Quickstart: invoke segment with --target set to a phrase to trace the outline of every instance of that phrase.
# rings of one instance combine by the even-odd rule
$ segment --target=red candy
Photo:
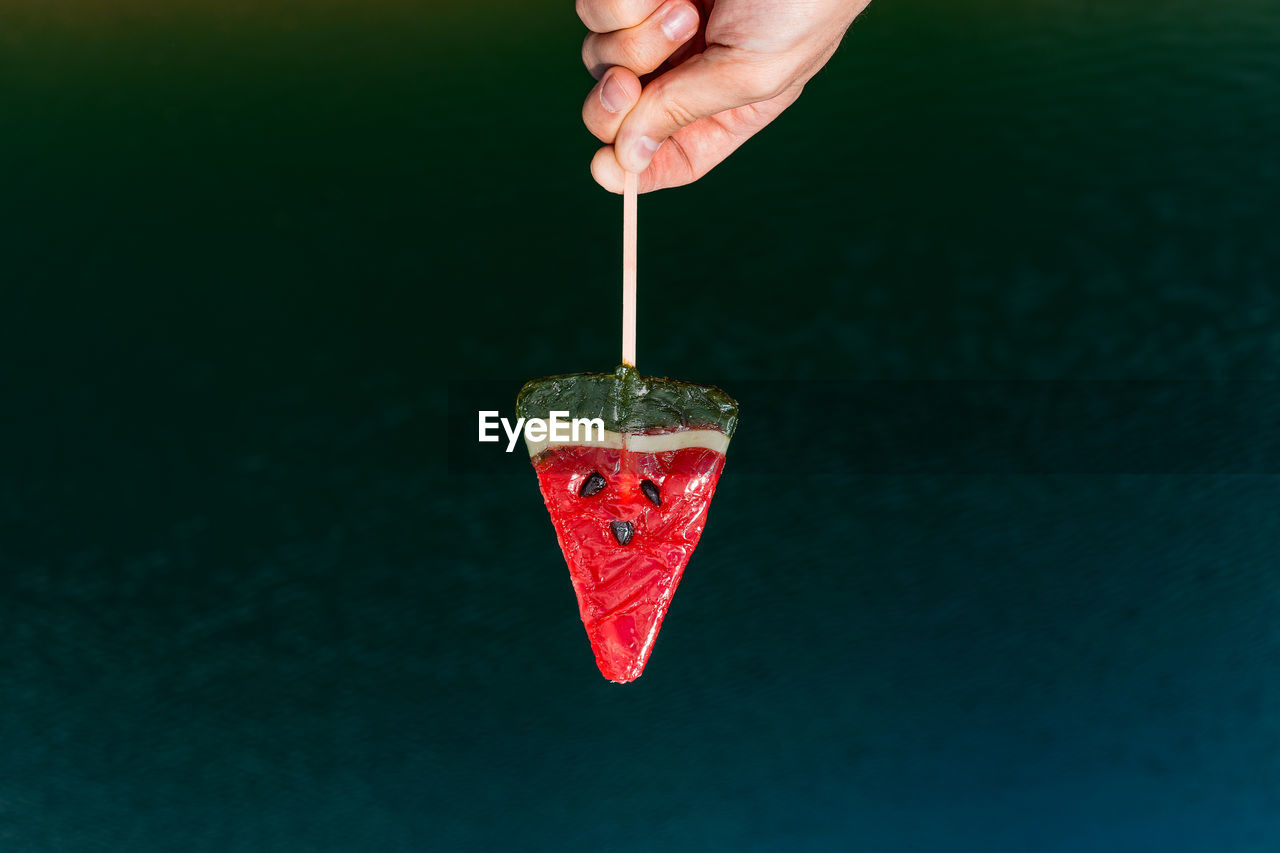
[[[635,680],[643,671],[681,575],[703,532],[710,503],[726,459],[722,453],[706,447],[690,447],[643,454],[622,448],[570,445],[549,447],[533,460],[541,491],[566,560],[584,624],[601,673],[611,681],[623,683]],[[605,479],[605,488],[582,495],[583,486],[595,472]],[[657,489],[660,507],[651,499],[652,487],[640,485],[647,480]],[[630,522],[632,534],[628,537],[619,522]]]

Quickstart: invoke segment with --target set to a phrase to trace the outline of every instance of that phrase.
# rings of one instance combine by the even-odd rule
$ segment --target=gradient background
[[[833,850],[900,851],[1276,851],[1280,839],[1280,464],[1198,465],[1194,446],[1136,463],[1031,465],[971,462],[972,424],[922,466],[787,466],[786,456],[814,440],[848,446],[849,410],[822,406],[823,389],[914,388],[908,380],[1024,380],[1041,389],[1063,380],[1253,380],[1261,400],[1280,400],[1280,5],[1268,0],[1211,3],[877,0],[794,109],[700,184],[641,201],[640,365],[646,372],[719,383],[743,402],[743,424],[704,537],[643,679],[621,688],[597,676],[532,473],[518,455],[473,460],[444,434],[474,423],[469,397],[550,372],[611,369],[615,361],[620,204],[589,181],[593,143],[577,117],[590,82],[578,61],[581,31],[569,3],[10,1],[0,11],[0,847],[7,851]],[[1118,426],[1139,447],[1195,418],[1144,413],[1132,400]],[[1224,439],[1245,458],[1280,425],[1280,405]],[[890,459],[931,450],[913,432]],[[810,401],[805,411],[778,405],[769,389]],[[949,412],[939,403],[925,413],[944,435]]]

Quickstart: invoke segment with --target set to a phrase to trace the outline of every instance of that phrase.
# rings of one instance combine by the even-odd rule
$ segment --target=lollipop
[[[635,369],[635,288],[636,178],[628,173],[624,195],[624,271],[623,362],[612,374],[586,373],[540,378],[527,383],[516,398],[518,418],[597,420],[597,429],[574,435],[552,433],[525,439],[540,488],[570,573],[581,616],[601,673],[611,682],[631,682],[642,674],[677,586],[702,533],[738,417],[738,403],[716,387],[642,376]]]

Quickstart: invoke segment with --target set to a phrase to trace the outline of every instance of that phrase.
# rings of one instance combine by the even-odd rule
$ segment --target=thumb
[[[759,67],[732,56],[727,56],[714,47],[705,53],[694,56],[645,86],[638,101],[622,122],[614,142],[615,157],[624,170],[639,174],[646,169],[660,146],[677,131],[700,119],[768,99],[778,93],[772,74],[763,73]]]

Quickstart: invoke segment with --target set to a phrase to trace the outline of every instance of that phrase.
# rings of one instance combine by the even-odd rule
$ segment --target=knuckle
[[[663,79],[660,78],[649,85],[654,89],[653,94],[659,106],[660,115],[669,126],[686,127],[699,117],[683,103],[683,99],[679,97]]]
[[[646,21],[662,4],[665,0],[575,0],[575,6],[578,17],[588,28],[598,33],[614,32],[635,27]]]
[[[646,6],[647,0],[575,0],[575,10],[580,20],[589,28],[600,32],[629,27],[644,19],[647,15]]]
[[[607,5],[609,18],[620,28],[629,28],[637,25],[644,21],[659,4],[661,0],[608,0]]]
[[[648,73],[654,67],[645,43],[642,38],[634,36],[620,37],[616,45],[618,62],[614,64],[620,64],[638,74]]]
[[[780,94],[785,87],[784,80],[775,70],[765,67],[748,66],[743,68],[739,71],[739,84],[745,97],[753,101],[759,101],[768,100]]]
[[[637,4],[631,0],[599,0],[598,4],[614,27],[625,28],[632,19],[632,8]]]
[[[663,101],[662,112],[664,118],[671,126],[686,127],[694,122],[697,118],[695,113],[678,100],[667,99]]]
[[[626,15],[628,20],[632,20],[637,24],[643,21],[661,5],[661,0],[618,0],[620,11]]]

